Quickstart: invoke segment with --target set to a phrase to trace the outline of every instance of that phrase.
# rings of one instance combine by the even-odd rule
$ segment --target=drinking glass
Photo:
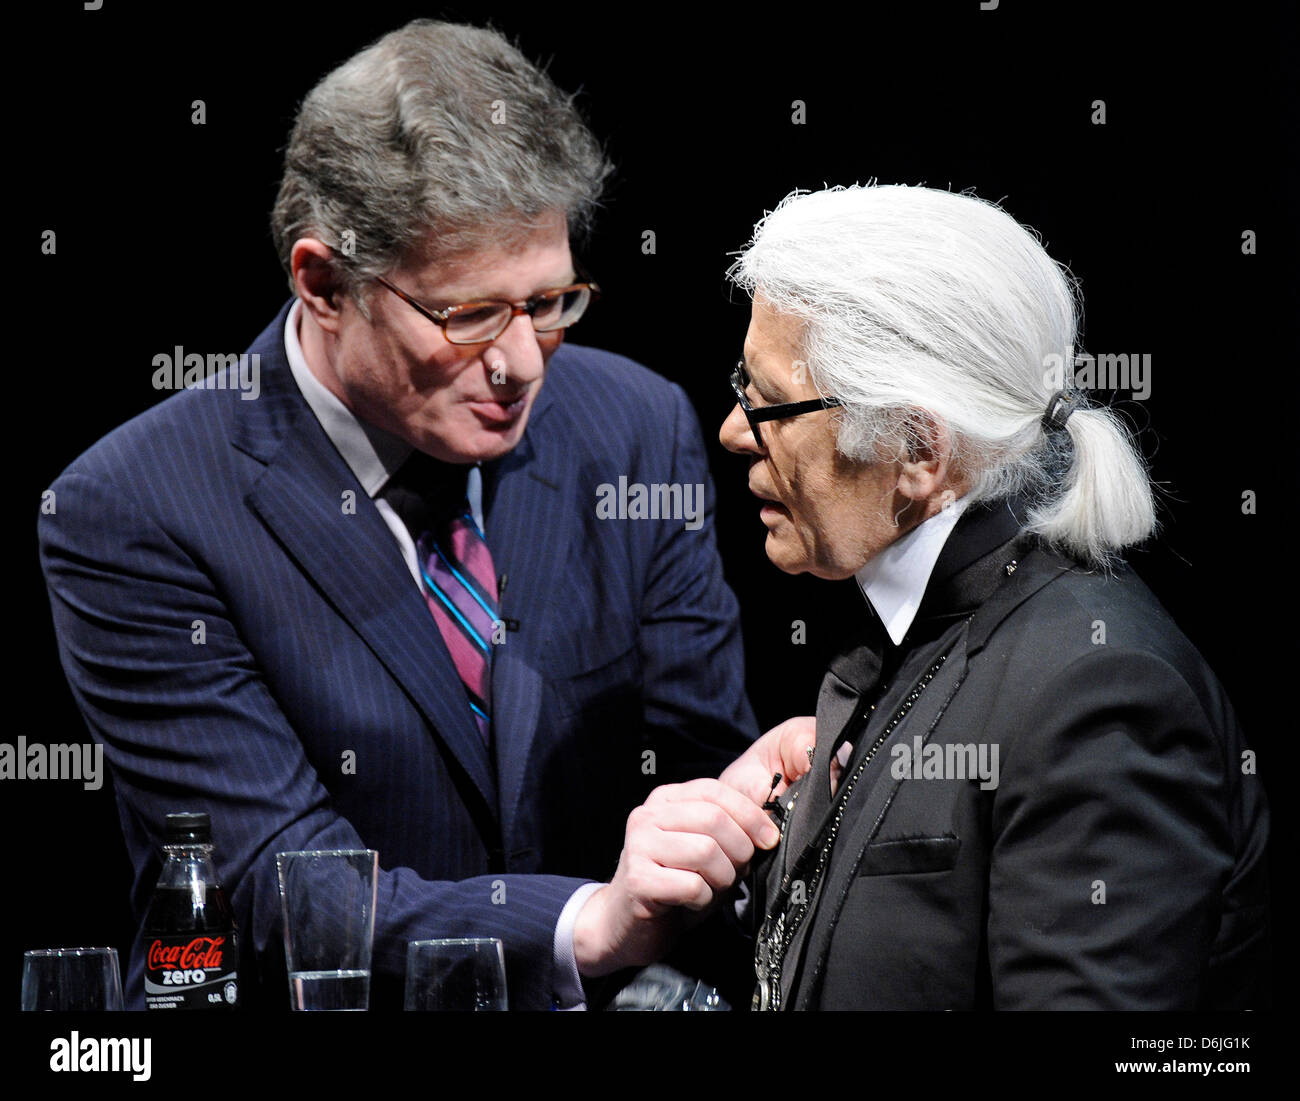
[[[378,852],[369,849],[280,852],[276,856],[283,920],[291,1006],[296,1011],[359,1011],[368,1009],[377,885]]]
[[[83,1012],[88,1011],[122,1011],[123,1000],[117,949],[109,947],[77,947],[25,951],[22,982],[21,1007],[23,1011]]]
[[[405,996],[405,1010],[412,1011],[505,1011],[507,1007],[506,977],[502,942],[494,937],[411,941],[408,945]]]

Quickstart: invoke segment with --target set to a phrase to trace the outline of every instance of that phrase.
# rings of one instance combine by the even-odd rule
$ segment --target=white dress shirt
[[[861,590],[880,618],[892,642],[900,646],[918,611],[934,567],[945,543],[969,502],[965,496],[956,500],[887,547],[864,565],[855,576]]]
[[[891,544],[865,564],[855,575],[858,586],[881,620],[891,641],[900,646],[919,609],[936,562],[948,538],[969,501],[962,496]],[[844,742],[836,755],[842,769],[846,767],[853,748],[852,743]]]

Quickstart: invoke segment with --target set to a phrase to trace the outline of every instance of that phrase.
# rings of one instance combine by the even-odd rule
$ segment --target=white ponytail
[[[1066,425],[1073,451],[1061,487],[1030,512],[1026,528],[1091,565],[1108,566],[1119,549],[1145,540],[1155,529],[1154,504],[1150,481],[1144,464],[1121,420],[1110,410],[1103,407],[1083,407],[1071,415]]]

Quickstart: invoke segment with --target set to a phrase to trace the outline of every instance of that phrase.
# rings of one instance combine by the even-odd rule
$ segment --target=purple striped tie
[[[499,612],[496,576],[488,546],[467,507],[449,523],[446,536],[439,542],[427,533],[420,538],[418,548],[427,602],[466,689],[477,726],[486,741],[490,738],[490,667],[494,633],[499,629]]]
[[[491,555],[466,501],[468,467],[441,462],[415,450],[384,488],[383,495],[402,520],[416,543],[424,596],[465,688],[472,713],[485,741],[490,735],[490,673],[492,642],[499,620],[498,589]]]

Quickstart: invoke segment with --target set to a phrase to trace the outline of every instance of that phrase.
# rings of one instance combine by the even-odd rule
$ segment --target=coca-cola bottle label
[[[147,949],[145,975],[145,993],[147,1009],[209,1009],[234,1008],[237,1001],[237,981],[238,951],[233,934],[214,935],[183,933],[153,937]]]

